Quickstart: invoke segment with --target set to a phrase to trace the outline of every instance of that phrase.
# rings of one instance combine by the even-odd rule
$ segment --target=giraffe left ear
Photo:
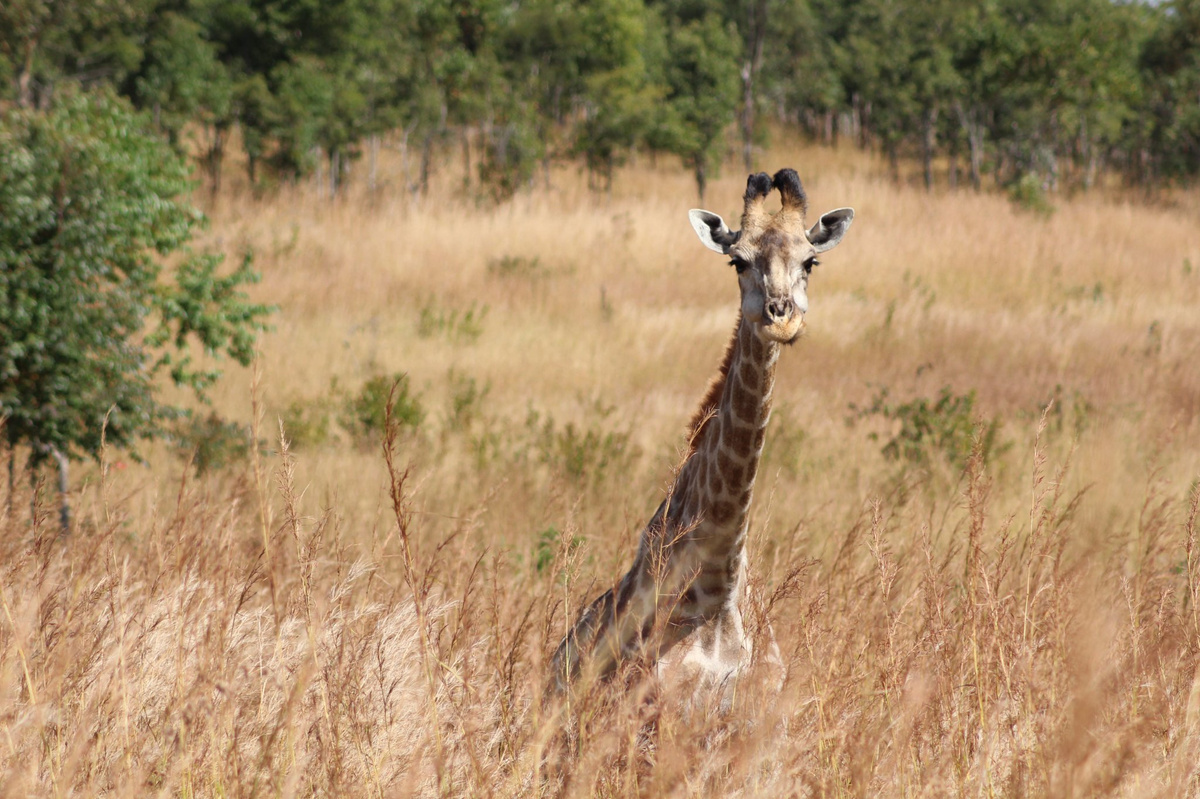
[[[718,253],[727,254],[730,248],[739,239],[739,233],[731,231],[720,216],[707,210],[693,209],[688,212],[689,219],[699,238],[706,247]]]
[[[807,236],[818,254],[830,250],[840,242],[848,229],[854,217],[854,210],[850,208],[841,208],[822,215],[816,224],[808,231]]]

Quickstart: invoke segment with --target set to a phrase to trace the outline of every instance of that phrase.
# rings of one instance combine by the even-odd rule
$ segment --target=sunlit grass
[[[573,166],[500,207],[476,201],[455,172],[439,174],[427,199],[405,192],[398,160],[384,160],[377,194],[356,183],[334,204],[308,184],[262,199],[237,186],[214,206],[206,243],[234,254],[249,246],[263,275],[254,297],[280,304],[254,374],[232,369],[214,392],[213,412],[258,433],[259,469],[243,457],[198,476],[169,441],[144,448],[144,465],[116,451],[76,479],[76,531],[58,540],[48,505],[33,520],[24,477],[3,527],[0,634],[0,779],[9,795],[447,795],[1180,796],[1200,793],[1200,551],[1195,549],[1196,480],[1200,473],[1200,233],[1192,194],[1150,204],[1114,193],[1059,199],[1048,218],[1017,209],[1000,195],[934,192],[886,181],[882,166],[858,153],[784,141],[763,156],[761,168],[797,167],[815,213],[851,204],[857,221],[813,277],[807,338],[783,354],[751,527],[750,632],[772,625],[789,671],[781,689],[761,665],[741,681],[729,716],[685,710],[671,689],[646,704],[636,673],[590,694],[567,717],[543,701],[547,660],[577,608],[623,572],[681,454],[683,428],[719,359],[736,314],[736,281],[723,259],[701,248],[685,219],[696,189],[674,162],[640,160],[619,173],[611,198],[593,196]],[[899,422],[861,412],[885,387],[893,404],[974,393],[974,413],[999,423],[998,448],[963,472],[934,447],[919,461],[890,461],[881,451]],[[378,435],[353,431],[344,409],[370,378],[404,373],[424,415],[393,442],[396,467],[389,475]],[[736,220],[745,174],[727,164],[704,205]],[[294,444],[284,457],[278,419]]]

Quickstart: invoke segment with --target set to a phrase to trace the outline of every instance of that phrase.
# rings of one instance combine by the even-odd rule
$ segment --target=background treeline
[[[0,82],[4,102],[44,107],[64,84],[109,85],[151,114],[154,122],[182,150],[191,136],[215,192],[231,132],[240,131],[251,181],[259,186],[316,172],[335,194],[351,166],[373,185],[380,146],[399,148],[412,189],[424,190],[440,158],[461,158],[477,188],[501,197],[539,180],[555,158],[582,158],[598,190],[610,185],[614,168],[632,151],[675,154],[694,172],[699,190],[734,145],[749,167],[769,119],[886,154],[896,170],[903,157],[922,161],[926,184],[1026,186],[1038,191],[1090,186],[1106,173],[1145,187],[1193,177],[1200,168],[1200,0],[1148,4],[1090,0],[373,0],[6,0],[0,7]]]

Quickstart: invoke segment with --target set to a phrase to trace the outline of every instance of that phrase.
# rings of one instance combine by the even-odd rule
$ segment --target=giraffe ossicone
[[[724,685],[748,664],[753,653],[741,619],[746,563],[744,546],[754,485],[770,412],[776,365],[782,345],[794,343],[803,333],[808,305],[807,287],[817,256],[839,244],[854,218],[854,210],[845,207],[823,214],[810,228],[807,223],[807,198],[796,171],[784,168],[772,176],[759,172],[748,177],[740,229],[733,232],[717,213],[691,209],[688,218],[704,246],[728,257],[737,274],[741,301],[737,324],[722,363],[690,424],[688,452],[664,501],[643,530],[631,569],[609,590],[590,603],[556,650],[552,664],[554,685],[558,691],[608,676],[625,661],[638,660],[649,666],[669,661],[699,674],[703,684]],[[764,202],[773,189],[780,191],[781,210],[771,215]]]

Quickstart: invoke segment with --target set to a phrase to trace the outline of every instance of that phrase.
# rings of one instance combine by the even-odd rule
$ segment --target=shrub
[[[484,403],[491,390],[491,382],[485,382],[481,387],[475,378],[459,374],[452,370],[448,376],[450,387],[450,396],[447,423],[447,427],[453,430],[461,430],[469,427],[480,415]]]
[[[331,429],[331,401],[328,397],[309,400],[298,399],[291,402],[280,416],[286,438],[293,449],[300,449],[320,445],[329,440]]]
[[[489,311],[488,305],[478,306],[473,302],[468,309],[440,309],[431,298],[420,310],[418,320],[417,333],[420,338],[431,338],[437,336],[442,336],[456,343],[475,343],[483,334],[483,323]]]
[[[1008,187],[1008,195],[1011,202],[1018,207],[1024,210],[1040,214],[1048,215],[1053,213],[1055,208],[1049,201],[1041,179],[1034,173],[1026,173]]]
[[[224,419],[214,412],[202,417],[188,417],[179,427],[177,434],[177,445],[183,458],[190,458],[198,476],[224,469],[247,458],[253,445],[253,439],[246,427]]]
[[[976,397],[974,390],[963,395],[955,395],[949,387],[943,387],[935,400],[921,397],[905,403],[893,404],[888,401],[889,390],[885,386],[878,391],[870,406],[861,409],[851,403],[852,420],[875,416],[894,422],[899,422],[899,429],[882,447],[882,453],[887,459],[927,468],[937,459],[941,459],[958,471],[965,469],[978,437],[980,450],[985,461],[998,452],[997,440],[1000,426],[999,419],[986,420],[979,418],[975,407]],[[879,440],[880,434],[873,432],[868,435],[873,440]]]
[[[67,92],[44,113],[12,109],[0,113],[0,344],[0,418],[6,418],[2,432],[9,446],[28,444],[35,462],[56,452],[65,457],[98,456],[103,440],[110,446],[127,446],[165,431],[182,410],[162,400],[164,377],[202,397],[220,371],[192,363],[195,350],[248,364],[269,307],[248,302],[242,287],[257,280],[248,254],[230,274],[220,277],[221,255],[192,253],[188,245],[205,218],[188,204],[190,166],[149,130],[149,122],[112,95]]]
[[[487,266],[487,270],[490,274],[504,278],[523,278],[532,279],[544,275],[547,271],[537,256],[529,257],[509,255],[505,255],[500,257],[489,260]]]
[[[424,412],[420,400],[412,391],[408,374],[398,373],[391,376],[379,374],[366,381],[358,392],[346,401],[341,417],[342,426],[357,439],[363,442],[380,438],[385,434],[388,401],[394,390],[394,402],[391,419],[402,429],[418,430],[424,421]]]
[[[561,427],[548,415],[543,420],[539,413],[531,409],[525,422],[534,449],[540,461],[572,481],[579,483],[590,482],[594,484],[603,482],[609,474],[624,471],[631,465],[635,454],[630,443],[630,433],[621,431],[606,431],[597,426],[577,427],[572,421]]]

